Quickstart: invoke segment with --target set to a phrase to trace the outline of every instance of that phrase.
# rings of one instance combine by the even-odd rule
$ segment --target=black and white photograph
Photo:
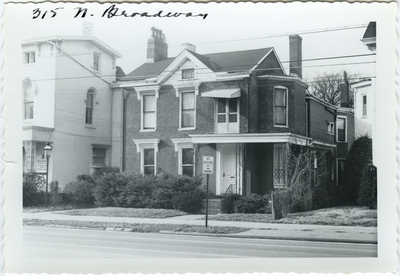
[[[285,272],[308,273],[395,272],[397,264],[396,117],[396,23],[397,3],[385,3],[95,3],[50,2],[26,3],[9,2],[4,4],[3,31],[4,208],[4,269],[5,273],[88,274],[123,273],[222,273]]]

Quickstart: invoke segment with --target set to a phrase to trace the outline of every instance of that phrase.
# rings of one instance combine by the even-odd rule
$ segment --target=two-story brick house
[[[201,174],[201,164],[202,156],[215,156],[215,173],[210,178],[210,190],[217,195],[232,192],[243,194],[255,193],[264,194],[275,188],[283,187],[285,183],[284,148],[291,144],[324,148],[334,155],[336,146],[335,135],[336,121],[336,108],[327,105],[307,95],[306,90],[308,86],[302,79],[302,38],[297,35],[290,36],[290,75],[286,74],[274,48],[268,48],[221,53],[203,54],[196,53],[194,45],[186,44],[186,48],[176,58],[168,58],[168,47],[164,34],[159,30],[152,28],[152,35],[148,41],[147,61],[118,82],[112,85],[114,94],[124,111],[123,122],[124,139],[121,146],[123,170],[132,173],[141,173],[153,174],[164,172],[197,175]],[[322,109],[318,115],[318,108]]]
[[[49,181],[56,180],[63,184],[73,180],[80,174],[89,174],[97,169],[111,164],[111,158],[112,136],[119,133],[120,125],[112,123],[112,95],[109,84],[115,81],[116,68],[115,61],[121,56],[118,52],[91,35],[91,25],[84,25],[84,36],[59,36],[31,39],[22,43],[23,64],[22,68],[23,116],[23,168],[24,172],[33,171],[40,173],[46,173],[46,159],[44,155],[45,144],[49,142],[52,147],[52,152],[49,162]]]

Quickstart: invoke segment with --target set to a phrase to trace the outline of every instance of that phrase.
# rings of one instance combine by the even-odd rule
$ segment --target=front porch
[[[284,164],[284,149],[293,144],[304,146],[311,144],[311,139],[306,137],[295,135],[288,133],[270,133],[266,134],[223,134],[201,135],[190,135],[194,144],[198,144],[198,148],[208,148],[207,152],[199,149],[197,160],[201,161],[201,156],[214,154],[215,158],[215,173],[210,176],[210,180],[214,185],[210,185],[210,191],[216,195],[235,194],[248,195],[254,193],[262,195],[266,194],[275,188],[283,188],[286,180],[286,172]]]

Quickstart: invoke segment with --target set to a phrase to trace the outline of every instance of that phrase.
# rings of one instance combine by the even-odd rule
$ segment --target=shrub
[[[360,186],[360,188],[358,192],[358,197],[357,201],[359,205],[367,206],[371,209],[376,209],[377,207],[377,172],[376,167],[372,164],[368,164],[364,169],[362,175]]]
[[[287,214],[291,212],[291,208],[292,204],[291,199],[291,194],[290,190],[286,189],[281,189],[277,190],[273,190],[271,194],[272,200],[272,211],[273,219],[279,219],[284,218]]]
[[[344,173],[345,184],[347,188],[347,204],[356,204],[357,200],[358,190],[360,186],[362,174],[364,169],[366,165],[370,163],[372,159],[372,140],[367,134],[356,139],[351,147],[345,164]]]
[[[201,189],[202,178],[200,177],[177,176],[172,178],[176,181],[169,182],[172,186],[172,193],[173,195],[171,199],[173,208],[182,211],[189,213],[197,213],[201,210],[202,206],[202,200],[205,196],[205,191]]]
[[[34,172],[23,173],[23,205],[24,207],[33,206],[43,205],[45,201],[44,199],[45,197],[45,192],[43,191],[44,181],[43,177],[39,174],[37,174]]]
[[[204,197],[204,191],[200,188],[202,181],[200,177],[174,176],[167,174],[157,175],[159,176],[137,175],[125,176],[124,174],[114,173],[105,173],[96,180],[96,187],[94,193],[96,206],[111,206],[141,208],[157,208],[170,209],[174,208],[189,213],[197,213],[202,207],[202,200]]]
[[[125,190],[128,182],[128,178],[124,174],[116,173],[106,173],[101,176],[95,181],[96,185],[94,190],[95,204],[100,207],[112,206],[119,207],[128,206],[125,197]]]
[[[230,214],[235,212],[234,206],[235,202],[241,198],[241,196],[237,194],[229,194],[222,197],[221,202],[221,212],[224,213]]]
[[[107,166],[102,168],[97,169],[92,173],[91,178],[95,179],[95,180],[104,175],[104,174],[113,173],[120,173],[120,171],[119,167],[111,167]]]
[[[252,195],[245,196],[240,198],[234,202],[234,209],[236,213],[267,213],[269,208],[268,209],[269,201],[269,196],[267,195],[263,196],[256,194],[250,194]]]
[[[173,197],[175,192],[174,188],[176,179],[170,175],[166,174],[162,174],[164,175],[159,176],[156,187],[152,192],[151,196],[153,200],[152,204],[154,208],[171,209],[173,209],[172,198]]]
[[[75,205],[80,206],[93,206],[95,200],[94,193],[95,183],[93,179],[88,175],[79,175],[75,181],[69,183],[65,186],[63,191],[66,195],[65,196],[66,201]]]
[[[152,196],[152,191],[156,188],[157,184],[157,180],[156,176],[140,175],[135,175],[127,177],[128,181],[126,186],[121,196],[126,202],[124,207],[141,208],[153,208],[154,206]]]

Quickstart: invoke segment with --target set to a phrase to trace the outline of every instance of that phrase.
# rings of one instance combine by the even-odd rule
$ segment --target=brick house
[[[122,113],[122,135],[123,139],[119,148],[122,170],[131,173],[156,174],[162,172],[175,174],[200,175],[202,171],[201,164],[202,156],[213,156],[215,161],[215,173],[210,176],[210,190],[217,195],[228,193],[248,194],[252,193],[265,194],[275,188],[285,187],[286,173],[283,154],[285,148],[291,145],[308,146],[321,149],[330,153],[330,160],[325,162],[332,172],[329,178],[334,184],[337,177],[335,172],[337,120],[339,109],[311,96],[307,92],[308,85],[302,80],[302,38],[297,35],[290,36],[290,75],[286,73],[273,47],[241,51],[205,54],[199,54],[192,44],[184,44],[185,48],[177,57],[169,58],[165,35],[159,30],[152,27],[152,34],[148,41],[147,62],[142,65],[112,85],[114,99]]]

